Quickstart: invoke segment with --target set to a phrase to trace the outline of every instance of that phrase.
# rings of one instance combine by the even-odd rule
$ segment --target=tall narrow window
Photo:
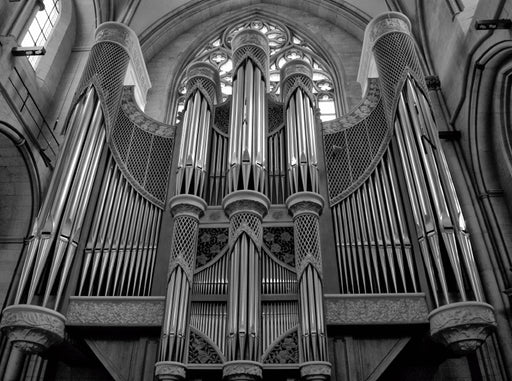
[[[229,27],[206,43],[204,47],[199,51],[193,61],[203,61],[211,63],[219,69],[222,94],[225,101],[232,92],[232,79],[231,40],[238,31],[245,29],[253,29],[258,30],[267,36],[270,48],[269,87],[269,93],[278,101],[280,92],[280,69],[286,62],[296,59],[301,59],[309,62],[313,69],[313,86],[312,91],[315,96],[320,113],[321,120],[326,121],[336,118],[335,95],[335,89],[333,77],[329,69],[326,60],[321,57],[313,46],[303,36],[284,25],[260,18],[252,18]],[[176,111],[178,121],[180,117],[180,113],[183,109],[186,91],[184,74],[178,87]]]
[[[60,14],[61,8],[60,0],[43,0],[44,8],[38,12],[37,12],[34,18],[30,24],[25,35],[22,40],[21,46],[25,47],[40,46],[46,46],[50,36],[58,20]],[[30,56],[28,59],[32,66],[35,68],[39,62],[40,56]]]

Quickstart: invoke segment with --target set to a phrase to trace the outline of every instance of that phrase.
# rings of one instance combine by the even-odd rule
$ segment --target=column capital
[[[446,347],[454,354],[458,356],[466,355],[480,347],[490,333],[496,329],[497,324],[493,307],[483,302],[470,301],[447,304],[434,310],[428,316],[430,324],[430,335],[434,341],[442,344]]]
[[[229,194],[223,199],[222,204],[224,211],[229,219],[233,214],[244,211],[251,212],[259,215],[262,220],[268,212],[270,205],[270,201],[267,196],[259,192],[250,190],[239,190],[241,191],[236,191]]]
[[[64,337],[65,325],[66,318],[61,314],[53,310],[35,305],[17,304],[5,308],[2,313],[2,318],[0,322],[0,329],[8,338],[12,342],[14,346],[22,351],[30,353],[39,353],[43,352],[53,345],[62,341]]]
[[[207,203],[201,198],[197,196],[188,194],[183,194],[172,197],[169,203],[170,210],[173,217],[184,215],[188,215],[194,218],[199,219],[204,213],[207,207]]]
[[[324,381],[329,379],[331,375],[331,365],[329,362],[321,361],[312,361],[310,362],[306,362],[301,364],[300,369],[300,375],[303,380],[312,381]]]
[[[225,362],[223,369],[223,379],[230,381],[242,381],[257,380],[262,378],[262,365],[257,362],[245,360],[236,360],[236,361]]]
[[[158,380],[163,381],[180,381],[185,380],[186,376],[186,365],[178,362],[168,361],[163,361],[155,363],[155,375]]]
[[[313,192],[298,192],[288,197],[286,201],[287,208],[294,218],[298,215],[304,213],[313,213],[317,215],[320,215],[323,209],[325,203],[323,198],[320,194]]]

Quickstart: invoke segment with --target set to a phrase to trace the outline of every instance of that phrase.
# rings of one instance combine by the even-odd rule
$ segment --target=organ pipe
[[[156,374],[161,379],[168,379],[170,369],[178,369],[184,378],[184,366],[188,343],[188,331],[189,301],[193,283],[193,274],[195,268],[199,221],[200,216],[204,213],[207,203],[202,199],[205,189],[205,180],[207,167],[206,158],[210,138],[211,118],[213,107],[219,96],[219,74],[212,65],[200,62],[189,66],[187,74],[187,95],[178,162],[178,170],[176,182],[176,195],[171,201],[171,212],[174,218],[173,239],[172,243],[165,312],[160,345],[159,361],[156,365]],[[139,270],[139,262],[135,266]]]
[[[481,287],[457,196],[438,136],[438,132],[426,91],[426,87],[420,63],[410,31],[411,27],[409,20],[400,13],[388,13],[378,17],[369,24],[366,36],[373,53],[383,88],[383,99],[387,109],[388,122],[394,129],[415,225],[417,237],[424,262],[435,307],[429,316],[432,339],[444,344],[457,354],[461,355],[475,350],[496,326],[493,308],[484,302]],[[461,335],[453,335],[454,328],[459,331]],[[394,71],[388,70],[393,65]]]
[[[182,128],[182,137],[179,151],[176,184],[176,194],[192,194],[199,197],[203,197],[205,179],[207,168],[206,158],[208,145],[210,138],[210,131],[211,117],[214,104],[218,100],[219,76],[218,71],[210,64],[203,62],[198,62],[191,65],[187,71],[187,91]]]
[[[233,95],[229,134],[228,171],[228,194],[223,201],[223,209],[230,220],[229,239],[229,269],[226,356],[227,361],[237,361],[242,360],[259,361],[262,353],[261,320],[261,272],[262,220],[268,210],[270,202],[265,195],[267,127],[266,111],[266,82],[268,74],[268,43],[266,37],[258,31],[248,29],[238,33],[232,40],[234,74],[233,81]],[[225,365],[225,373],[230,365]]]
[[[328,363],[326,333],[323,312],[323,296],[321,255],[319,229],[319,217],[324,205],[323,199],[318,193],[318,176],[314,117],[313,119],[315,103],[311,92],[312,84],[312,67],[302,60],[293,60],[285,64],[281,70],[282,91],[287,129],[288,175],[291,196],[285,201],[293,218],[295,242],[297,276],[299,280],[300,336],[301,361],[307,363],[306,368],[312,361],[322,365],[314,369],[323,369],[323,371],[314,375],[320,379],[326,379],[330,373],[330,363]],[[360,226],[356,225],[354,232],[357,241],[362,242]],[[360,209],[360,202],[353,202],[350,206],[354,212]],[[365,258],[357,253],[353,260]]]
[[[244,30],[235,36],[232,42],[234,66],[232,105],[230,121],[230,130],[228,160],[228,192],[239,190],[253,190],[264,193],[265,189],[266,165],[266,84],[268,69],[268,43],[265,36],[256,30]]]

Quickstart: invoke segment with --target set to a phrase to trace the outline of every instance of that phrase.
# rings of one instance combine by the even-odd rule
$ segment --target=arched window
[[[25,47],[40,46],[46,46],[50,36],[58,20],[61,10],[60,0],[43,0],[44,8],[37,12],[34,18],[31,22],[24,37],[22,38],[21,46]],[[28,60],[35,69],[40,58],[39,56],[30,56]]]
[[[224,101],[232,92],[231,83],[232,79],[231,40],[238,31],[249,28],[258,30],[264,33],[269,40],[270,52],[269,92],[279,101],[280,87],[280,69],[288,61],[299,58],[308,61],[313,68],[313,92],[316,96],[317,106],[320,110],[320,117],[323,122],[336,118],[335,95],[334,80],[326,62],[315,51],[314,47],[300,34],[283,25],[259,18],[255,18],[239,23],[226,29],[206,43],[191,62],[202,61],[209,62],[217,67],[220,74],[222,95]],[[185,82],[185,75],[183,74],[178,89],[177,100],[177,109],[175,113],[179,121],[179,116],[183,109],[186,91]]]

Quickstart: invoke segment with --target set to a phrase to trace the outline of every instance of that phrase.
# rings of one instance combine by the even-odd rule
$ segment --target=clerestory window
[[[37,12],[34,18],[31,22],[24,37],[22,38],[21,46],[25,47],[42,46],[46,46],[50,36],[53,31],[61,12],[61,4],[60,0],[43,0],[44,8]],[[28,59],[32,67],[36,68],[40,58],[40,56],[30,56]]]
[[[328,68],[327,64],[304,37],[284,25],[259,18],[254,18],[237,24],[226,29],[221,33],[207,42],[203,48],[196,55],[192,62],[201,61],[209,62],[218,68],[220,75],[223,100],[232,94],[232,72],[233,66],[231,58],[231,40],[238,31],[249,28],[259,30],[268,37],[270,50],[269,73],[269,92],[276,100],[280,102],[280,69],[287,62],[294,59],[302,59],[310,63],[313,69],[313,90],[320,113],[321,121],[336,119],[335,90],[333,76]],[[176,121],[179,122],[180,115],[183,110],[186,91],[185,78],[184,72],[178,88],[177,100]]]

